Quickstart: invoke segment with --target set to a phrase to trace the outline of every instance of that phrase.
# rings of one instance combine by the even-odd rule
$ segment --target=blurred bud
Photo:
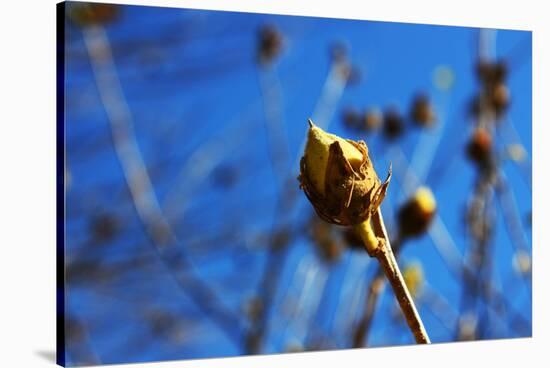
[[[401,236],[408,237],[415,237],[421,235],[426,232],[431,223],[437,209],[437,203],[431,190],[426,187],[419,187],[410,199],[399,209],[398,216],[399,229]]]
[[[432,126],[435,121],[435,114],[429,99],[426,95],[422,94],[418,94],[414,99],[412,105],[410,113],[411,120],[419,126],[423,127],[427,127]]]
[[[93,218],[90,227],[90,231],[94,240],[101,243],[107,242],[111,240],[116,236],[119,231],[119,224],[118,219],[114,216],[110,214],[105,213],[97,216]]]
[[[507,76],[508,72],[506,63],[503,61],[494,62],[494,63],[481,60],[477,65],[477,75],[480,82],[484,84],[485,87],[489,87],[495,85],[495,84],[504,82]]]
[[[454,82],[454,74],[452,69],[448,66],[440,65],[435,68],[433,75],[433,82],[436,87],[437,88],[442,91],[448,91],[453,86]]]
[[[345,126],[351,130],[363,133],[368,133],[373,131],[379,128],[382,122],[382,118],[379,110],[374,108],[369,108],[365,113],[360,113],[356,108],[348,107],[343,111],[342,116],[342,120]]]
[[[496,115],[498,116],[502,115],[507,108],[509,104],[510,100],[510,96],[509,91],[507,87],[504,83],[497,83],[490,91],[491,95],[490,96],[490,101]]]
[[[404,130],[404,122],[402,117],[396,108],[391,108],[386,111],[384,115],[383,126],[383,132],[385,137],[389,140],[393,140],[399,137],[403,134]]]
[[[309,120],[310,127],[307,142],[301,162],[299,179],[300,185],[320,217],[330,223],[341,225],[354,225],[362,223],[376,211],[384,198],[391,174],[391,169],[385,182],[381,183],[375,171],[369,156],[366,144],[362,141],[346,140],[328,133],[317,127]]]
[[[347,60],[349,51],[349,47],[347,43],[342,41],[339,41],[335,42],[330,46],[329,51],[330,57],[333,62],[343,62]]]
[[[349,107],[345,108],[342,114],[342,120],[345,126],[351,130],[358,130],[361,124],[361,115],[358,111],[358,110],[352,107]]]
[[[492,138],[490,134],[486,129],[482,128],[476,128],[472,134],[469,141],[467,145],[467,155],[469,159],[476,163],[484,166],[490,161],[492,148]]]
[[[424,283],[424,276],[423,269],[420,263],[415,262],[406,266],[403,272],[403,278],[408,289],[412,297],[417,297]]]
[[[259,32],[258,49],[258,60],[262,65],[266,65],[271,63],[280,53],[282,49],[283,43],[283,38],[279,31],[275,27],[271,25],[266,25],[261,28]]]
[[[517,144],[512,144],[508,145],[506,149],[508,157],[512,160],[517,162],[521,162],[525,160],[527,156],[527,154],[522,144],[516,143]]]
[[[477,318],[471,314],[467,314],[460,317],[459,321],[458,332],[458,341],[471,341],[476,340]]]
[[[382,116],[379,110],[375,108],[370,108],[364,113],[364,117],[363,122],[365,131],[368,132],[374,131],[380,127],[382,123]]]
[[[119,17],[120,7],[113,4],[91,3],[73,3],[69,8],[68,14],[70,19],[76,24],[82,27],[94,25],[104,25],[112,22]]]
[[[514,269],[518,274],[522,275],[526,275],[531,273],[531,257],[526,251],[522,250],[519,250],[514,254],[513,259],[513,265]]]

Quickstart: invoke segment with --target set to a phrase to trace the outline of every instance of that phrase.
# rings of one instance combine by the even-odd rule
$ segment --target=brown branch
[[[380,239],[379,245],[374,251],[369,253],[369,255],[376,257],[388,280],[392,288],[410,329],[414,336],[417,343],[425,344],[430,342],[429,338],[414,304],[414,302],[407,288],[392,251],[390,242],[385,227],[380,208],[378,208],[372,220],[374,233],[378,239]]]

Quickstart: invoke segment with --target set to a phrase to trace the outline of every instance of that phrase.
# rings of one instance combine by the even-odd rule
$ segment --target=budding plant
[[[398,302],[417,343],[430,343],[430,341],[393,254],[380,208],[380,205],[385,197],[391,176],[391,166],[385,182],[381,182],[373,166],[365,142],[349,140],[327,133],[316,126],[310,119],[306,147],[300,163],[300,186],[321,218],[330,223],[343,226],[350,226],[362,240],[369,256],[377,259],[393,289]]]

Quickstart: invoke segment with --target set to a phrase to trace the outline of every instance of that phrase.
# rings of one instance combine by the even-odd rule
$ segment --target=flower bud
[[[525,251],[523,250],[519,250],[514,254],[513,259],[513,265],[514,269],[518,274],[523,275],[529,274],[531,271],[531,258],[529,254]]]
[[[351,130],[359,130],[359,129],[361,122],[361,116],[360,112],[356,109],[352,107],[346,107],[342,113],[342,120],[345,126]]]
[[[488,162],[490,158],[491,154],[492,146],[492,138],[490,134],[486,129],[482,128],[477,128],[473,133],[467,146],[467,154],[470,159],[475,162],[479,164],[483,164]]]
[[[366,144],[362,141],[346,140],[328,133],[317,127],[309,120],[310,125],[306,147],[301,162],[299,181],[301,187],[321,218],[330,223],[341,225],[355,225],[360,224],[370,217],[378,208],[384,198],[391,174],[391,169],[385,182],[381,183],[375,171],[369,156]]]
[[[278,56],[281,51],[283,47],[283,38],[280,32],[274,26],[270,25],[266,25],[261,28],[259,33],[258,48],[258,60],[262,65],[266,65],[271,63]]]
[[[494,62],[494,63],[484,61],[480,61],[477,66],[477,75],[480,81],[487,87],[502,82],[506,79],[508,72],[507,64],[503,61]]]
[[[414,194],[401,208],[398,213],[399,229],[402,236],[409,237],[419,236],[427,230],[431,222],[436,211],[437,203],[430,189],[426,187],[420,187]]]
[[[410,263],[404,270],[403,273],[403,278],[408,289],[410,293],[413,297],[417,296],[422,287],[424,280],[424,275],[422,267],[420,263]]]
[[[435,121],[435,114],[431,105],[429,98],[423,94],[419,94],[414,98],[411,109],[410,114],[411,119],[414,123],[420,127],[428,127],[432,126]]]
[[[366,132],[369,132],[375,130],[379,128],[382,122],[382,118],[381,114],[379,110],[375,108],[369,108],[364,114],[364,128]]]
[[[348,107],[343,111],[342,116],[342,120],[345,126],[351,130],[361,133],[369,133],[379,128],[382,122],[382,117],[380,111],[375,108],[370,108],[365,111],[361,112],[354,108]]]
[[[404,122],[402,116],[396,108],[391,108],[386,110],[384,114],[383,125],[383,133],[385,137],[389,140],[393,140],[399,138],[403,134],[404,130]]]
[[[493,108],[497,116],[501,116],[504,113],[508,106],[510,101],[510,95],[509,91],[507,87],[504,83],[498,83],[491,89],[490,94],[490,101]]]

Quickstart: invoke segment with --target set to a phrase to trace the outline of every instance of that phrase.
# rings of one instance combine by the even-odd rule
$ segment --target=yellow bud
[[[436,201],[431,190],[428,188],[423,186],[418,188],[414,195],[414,199],[423,213],[429,214],[433,213],[436,209]]]
[[[520,274],[527,274],[531,272],[531,257],[527,252],[523,250],[520,250],[514,254],[513,261],[513,265],[515,270]]]
[[[325,190],[325,181],[327,162],[328,161],[330,145],[335,142],[339,143],[345,156],[354,169],[358,169],[363,159],[363,154],[354,146],[347,141],[335,135],[327,133],[315,125],[309,120],[310,127],[308,133],[308,137],[304,155],[307,170],[307,174],[311,183],[319,193],[324,194]]]
[[[400,234],[405,237],[418,236],[424,233],[430,225],[437,208],[437,203],[431,190],[426,187],[419,187],[413,195],[400,209],[398,215]]]
[[[521,162],[525,160],[527,155],[527,154],[524,147],[520,144],[516,143],[517,144],[510,144],[507,148],[507,152],[509,157],[513,160],[517,162]]]
[[[369,218],[378,208],[385,195],[391,174],[391,170],[385,182],[381,183],[374,169],[368,154],[368,148],[363,141],[346,140],[332,134],[327,133],[313,124],[311,120],[304,155],[301,161],[299,181],[301,187],[321,218],[330,223],[342,225],[357,225]]]
[[[407,266],[404,270],[403,274],[403,278],[408,289],[410,293],[413,297],[417,295],[421,288],[424,281],[424,276],[423,269],[420,263],[415,262]]]

